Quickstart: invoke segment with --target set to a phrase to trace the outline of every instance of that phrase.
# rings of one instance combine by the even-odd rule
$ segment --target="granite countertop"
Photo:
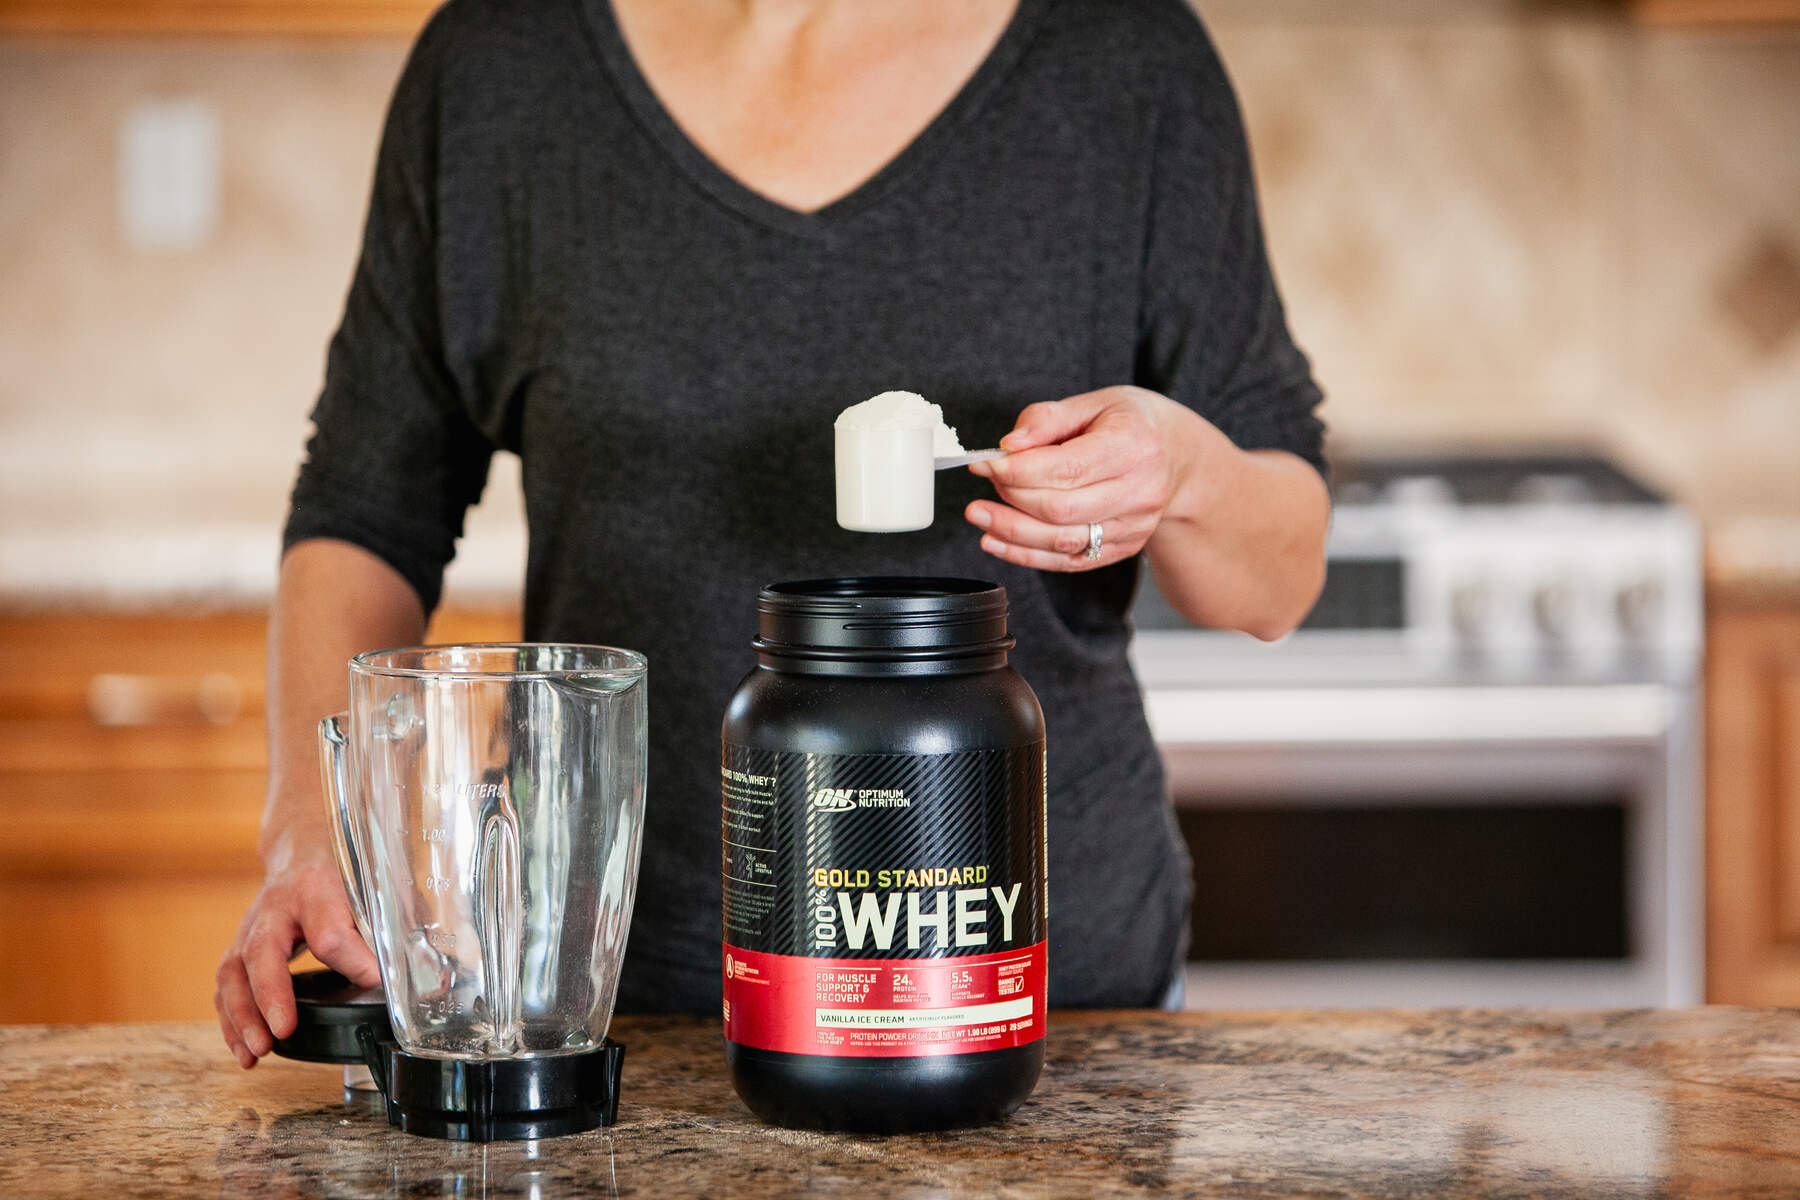
[[[208,1024],[0,1028],[0,1194],[271,1197],[452,1196],[738,1197],[855,1195],[860,1197],[1227,1196],[1791,1196],[1800,1193],[1800,1012],[1714,1008],[1608,1012],[1053,1013],[1047,1069],[1034,1097],[1003,1127],[915,1136],[820,1135],[762,1126],[737,1102],[724,1073],[716,1020],[621,1017],[612,1033],[628,1045],[620,1123],[608,1130],[532,1143],[459,1144],[392,1131],[369,1103],[342,1104],[338,1069],[268,1059],[252,1073],[238,1070]]]

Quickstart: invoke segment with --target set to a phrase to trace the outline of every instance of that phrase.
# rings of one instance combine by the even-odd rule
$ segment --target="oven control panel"
[[[1510,488],[1499,487],[1491,470],[1479,490],[1455,485],[1443,476],[1396,474],[1378,488],[1368,484],[1338,488],[1323,593],[1299,631],[1271,647],[1239,635],[1198,631],[1162,602],[1147,576],[1134,612],[1139,670],[1148,676],[1194,675],[1200,684],[1226,664],[1245,668],[1252,680],[1262,663],[1284,681],[1312,666],[1333,678],[1363,670],[1374,682],[1426,674],[1477,678],[1690,679],[1698,668],[1702,636],[1702,553],[1699,526],[1688,512],[1634,485],[1606,489],[1576,476],[1524,471]]]
[[[1556,661],[1592,668],[1649,657],[1672,661],[1698,657],[1701,633],[1701,543],[1697,524],[1679,509],[1649,506],[1578,511],[1462,508],[1423,512],[1344,506],[1337,511],[1328,549],[1328,588],[1376,589],[1380,599],[1336,600],[1324,609],[1328,623],[1351,611],[1380,611],[1386,625],[1307,624],[1306,631],[1352,628],[1397,630],[1413,648],[1476,657]]]

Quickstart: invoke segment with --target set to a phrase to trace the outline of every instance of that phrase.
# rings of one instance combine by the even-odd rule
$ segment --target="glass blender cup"
[[[326,796],[340,865],[357,921],[379,964],[394,1041],[358,1033],[391,1122],[414,1132],[471,1140],[547,1136],[611,1123],[622,1048],[606,1039],[631,918],[643,826],[646,753],[646,661],[634,651],[595,646],[518,644],[423,647],[362,654],[350,662],[350,709],[320,723]]]

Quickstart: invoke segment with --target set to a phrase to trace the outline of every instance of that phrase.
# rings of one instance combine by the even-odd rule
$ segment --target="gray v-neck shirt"
[[[684,137],[637,69],[605,0],[453,0],[426,27],[398,85],[382,142],[363,249],[331,355],[284,539],[342,538],[390,561],[433,607],[467,506],[479,497],[494,449],[521,455],[529,533],[524,626],[528,639],[612,643],[646,652],[651,665],[649,812],[621,1008],[716,1011],[720,1000],[719,728],[729,694],[754,663],[755,592],[768,581],[861,574],[959,575],[1001,582],[1011,597],[1015,665],[1040,696],[1049,730],[1050,1002],[1060,1005],[1151,1005],[1169,985],[1188,911],[1188,869],[1125,650],[1136,562],[1067,575],[1025,571],[984,554],[960,510],[989,487],[962,471],[938,477],[938,521],[922,533],[850,534],[834,524],[831,424],[840,409],[885,389],[912,389],[941,405],[967,446],[992,446],[1028,403],[1134,382],[1194,407],[1243,447],[1288,449],[1320,465],[1319,393],[1288,333],[1266,259],[1244,135],[1229,82],[1196,17],[1178,0],[1024,0],[988,58],[931,126],[875,176],[823,210],[801,214],[749,191]]]

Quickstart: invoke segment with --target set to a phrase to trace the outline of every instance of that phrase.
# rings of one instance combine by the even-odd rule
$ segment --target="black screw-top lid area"
[[[881,674],[980,669],[1003,665],[1015,641],[1007,632],[1008,603],[1004,587],[985,581],[944,577],[882,577],[876,576],[782,582],[766,586],[758,597],[759,635],[753,643],[764,665],[784,669],[816,670],[871,669]]]

